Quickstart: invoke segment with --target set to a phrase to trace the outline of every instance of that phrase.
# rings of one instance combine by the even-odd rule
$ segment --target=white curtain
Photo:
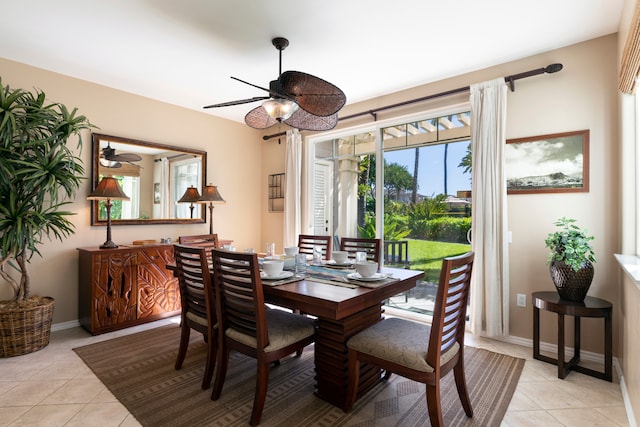
[[[472,247],[475,252],[474,268],[470,294],[471,302],[470,313],[471,329],[473,333],[490,337],[508,335],[509,308],[508,303],[509,291],[506,187],[504,152],[505,146],[506,99],[507,89],[504,78],[472,85],[470,97],[471,108],[472,178],[473,213],[472,222]]]
[[[301,225],[301,177],[302,155],[302,140],[300,132],[296,129],[286,131],[285,183],[284,213],[283,236],[283,246],[297,246]]]
[[[153,218],[172,218],[170,194],[170,177],[169,160],[165,157],[154,163],[154,191]],[[159,199],[159,203],[155,203],[157,199]]]

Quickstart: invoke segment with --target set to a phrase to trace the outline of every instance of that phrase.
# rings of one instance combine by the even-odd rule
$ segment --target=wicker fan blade
[[[132,162],[141,161],[142,157],[136,154],[130,153],[124,153],[120,154],[117,154],[107,159],[110,160],[120,162]]]
[[[109,145],[102,150],[102,157],[108,161],[121,162],[130,162],[141,161],[142,157],[136,154],[130,153],[116,154],[115,150]]]
[[[210,108],[224,107],[238,105],[255,102],[268,99],[271,98],[268,96],[263,96],[259,97],[254,97],[252,98],[233,101],[226,102],[204,106],[205,109]]]
[[[278,121],[267,114],[266,110],[262,106],[258,106],[245,115],[245,123],[249,126],[256,129],[266,129],[278,123]]]
[[[334,85],[322,79],[309,74],[297,71],[285,71],[279,78],[282,88],[283,93],[294,100],[302,109],[311,114],[317,116],[330,116],[338,112],[346,104],[346,97],[343,91]]]
[[[333,129],[337,125],[338,119],[337,113],[327,116],[317,116],[309,113],[302,109],[298,109],[290,118],[283,121],[286,124],[294,128],[301,130],[321,131]]]

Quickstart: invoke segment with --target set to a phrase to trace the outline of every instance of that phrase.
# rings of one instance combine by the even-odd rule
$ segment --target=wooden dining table
[[[308,277],[304,280],[275,286],[264,286],[265,301],[280,306],[299,310],[304,313],[317,317],[317,333],[314,351],[316,395],[326,401],[340,408],[344,408],[348,379],[348,353],[346,343],[356,333],[377,322],[383,317],[383,302],[393,296],[406,291],[416,286],[418,280],[424,277],[424,272],[405,269],[382,268],[381,273],[390,274],[395,280],[375,288],[362,287],[350,288],[319,281],[314,281],[314,277]],[[380,369],[362,366],[359,393],[364,394],[382,378]]]
[[[424,277],[424,272],[397,268],[381,268],[379,272],[390,276],[395,280],[387,280],[381,285],[375,287],[353,286],[347,287],[339,283],[331,283],[326,280],[316,280],[310,274],[303,280],[273,286],[263,281],[264,298],[267,303],[299,311],[317,318],[317,333],[314,348],[315,380],[315,392],[318,397],[340,408],[344,408],[348,379],[348,352],[346,343],[355,334],[382,319],[384,311],[383,304],[387,299],[415,287],[418,281]],[[382,374],[380,369],[370,366],[362,366],[360,372],[359,396],[364,394],[380,381]]]

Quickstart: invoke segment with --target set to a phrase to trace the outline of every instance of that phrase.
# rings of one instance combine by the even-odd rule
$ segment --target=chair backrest
[[[322,246],[323,256],[325,260],[331,260],[332,240],[332,236],[309,235],[305,235],[301,234],[298,238],[298,243],[299,253],[309,254],[313,254],[313,250],[314,246]]]
[[[203,247],[210,248],[218,248],[218,234],[205,234],[203,235],[198,235],[178,236],[179,244],[184,245]]]
[[[342,251],[348,251],[350,259],[354,257],[356,252],[366,252],[368,260],[380,263],[381,262],[382,244],[381,239],[361,238],[351,238],[343,237],[341,240],[340,247]]]
[[[261,281],[257,254],[242,253],[216,249],[212,250],[214,278],[214,286],[217,299],[218,321],[222,332],[230,328],[236,331],[256,339],[258,349],[264,349],[269,343],[263,290]]]
[[[430,366],[439,366],[440,355],[445,352],[457,343],[462,347],[464,342],[466,314],[474,256],[474,252],[470,252],[456,257],[447,257],[443,259],[440,277],[433,312],[432,323],[427,354],[427,361]]]
[[[384,255],[385,265],[402,265],[407,266],[410,264],[408,252],[408,240],[401,240],[399,241],[384,241]]]
[[[183,317],[191,313],[200,318],[205,318],[212,324],[217,321],[216,316],[214,295],[208,262],[206,249],[202,247],[187,246],[178,244],[174,246],[174,254],[176,265],[176,270],[179,283]]]

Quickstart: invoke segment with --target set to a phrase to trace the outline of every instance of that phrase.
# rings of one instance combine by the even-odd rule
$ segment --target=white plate
[[[360,274],[356,272],[357,273],[351,273],[347,275],[348,278],[356,280],[365,281],[378,281],[383,280],[388,277],[384,274],[380,273],[375,273],[373,276],[369,277],[364,277],[360,275]]]
[[[344,263],[338,263],[334,260],[328,260],[325,264],[326,266],[333,267],[352,267],[353,265],[354,264],[350,262]]]
[[[266,272],[261,272],[260,275],[262,280],[276,280],[285,279],[293,276],[293,272],[289,271],[282,271],[278,276],[272,277],[267,276]]]

